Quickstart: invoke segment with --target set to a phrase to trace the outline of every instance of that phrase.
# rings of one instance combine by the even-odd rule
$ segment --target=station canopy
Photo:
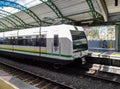
[[[108,16],[112,16],[120,13],[120,4],[119,0],[0,0],[0,31],[5,31],[21,29],[26,28],[40,26],[44,26],[58,24],[67,23],[72,24],[76,22],[83,23],[100,22],[107,22],[108,20]]]

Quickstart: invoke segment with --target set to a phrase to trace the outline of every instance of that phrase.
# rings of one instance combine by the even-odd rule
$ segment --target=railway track
[[[116,74],[111,72],[107,72],[107,69],[105,73],[105,69],[104,71],[100,71],[100,70],[96,68],[96,69],[91,68],[92,64],[84,64],[86,65],[79,66],[79,68],[74,69],[76,68],[73,69],[71,67],[70,69],[68,67],[69,70],[67,71],[71,70],[71,69],[73,70],[73,72],[79,71],[79,74],[84,76],[89,77],[96,79],[98,79],[109,82],[117,84],[120,84],[120,74]],[[97,65],[97,64],[96,63],[96,65]],[[99,64],[98,63],[98,65],[99,65]],[[77,67],[78,67],[78,66],[77,66]]]
[[[103,89],[103,87],[110,83],[109,87],[104,89],[113,89],[111,87],[113,83],[113,86],[117,86],[118,88],[115,87],[115,89],[119,89],[120,88],[120,80],[119,82],[120,76],[120,75],[109,73],[103,72],[96,70],[89,69],[88,67],[80,66],[78,67],[80,68],[72,67],[67,67],[63,69],[58,70],[47,68],[49,67],[41,69],[41,66],[37,67],[32,65],[22,66],[25,64],[23,63],[16,63],[18,62],[10,63],[8,59],[3,59],[1,62],[4,64],[11,66],[13,71],[22,70],[20,71],[25,71],[24,73],[18,72],[13,72],[9,71],[14,75],[20,77],[25,75],[26,76],[19,79],[23,79],[26,82],[30,83],[31,85],[36,86],[40,88],[43,87],[42,89],[89,89]],[[98,88],[97,86],[101,86],[102,88]],[[100,82],[100,85],[95,85],[98,84],[99,84]],[[31,76],[36,75],[33,77]],[[28,75],[25,74],[28,73]],[[44,82],[46,81],[47,79],[47,82]],[[37,71],[38,70],[40,71]],[[41,71],[43,72],[40,72]],[[42,75],[43,74],[45,75]],[[45,78],[45,81],[44,80]],[[91,87],[93,88],[90,88]]]
[[[89,71],[86,71],[88,72],[83,74],[86,76],[95,78],[106,81],[113,83],[120,84],[120,75],[112,73],[105,72],[93,69],[89,69]]]
[[[20,69],[17,68],[16,70],[16,68],[12,66],[12,67],[9,65],[10,66],[3,64],[0,63],[0,69],[4,70],[5,71],[13,76],[14,76],[20,79],[25,82],[30,84],[31,85],[41,89],[76,89],[70,86],[68,86],[63,83],[59,83],[55,81],[49,79],[34,75],[33,74],[29,72],[29,73]]]

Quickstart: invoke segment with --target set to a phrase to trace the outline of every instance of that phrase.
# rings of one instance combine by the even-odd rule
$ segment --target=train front
[[[73,55],[74,59],[79,59],[77,58],[82,59],[82,61],[85,61],[85,57],[87,56],[88,50],[87,38],[84,31],[82,27],[76,27],[75,29],[77,30],[73,30],[71,31],[73,46]]]

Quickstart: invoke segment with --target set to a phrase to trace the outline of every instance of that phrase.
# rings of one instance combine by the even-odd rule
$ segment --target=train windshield
[[[88,49],[86,36],[84,32],[82,31],[71,31],[73,43],[73,48],[74,52],[78,51],[87,50]]]

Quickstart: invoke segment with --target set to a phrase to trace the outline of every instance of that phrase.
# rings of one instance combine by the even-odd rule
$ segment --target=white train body
[[[37,56],[38,60],[51,62],[52,63],[63,64],[63,65],[67,63],[71,62],[77,58],[81,58],[86,56],[86,52],[88,48],[87,45],[87,40],[84,31],[82,27],[76,27],[71,25],[67,25],[63,24],[64,25],[59,25],[44,27],[29,28],[27,29],[17,30],[4,32],[0,32],[0,51],[3,52],[3,51],[8,53],[15,54],[25,55],[29,57],[32,56],[36,58]],[[44,58],[40,59],[38,59],[42,57]]]

